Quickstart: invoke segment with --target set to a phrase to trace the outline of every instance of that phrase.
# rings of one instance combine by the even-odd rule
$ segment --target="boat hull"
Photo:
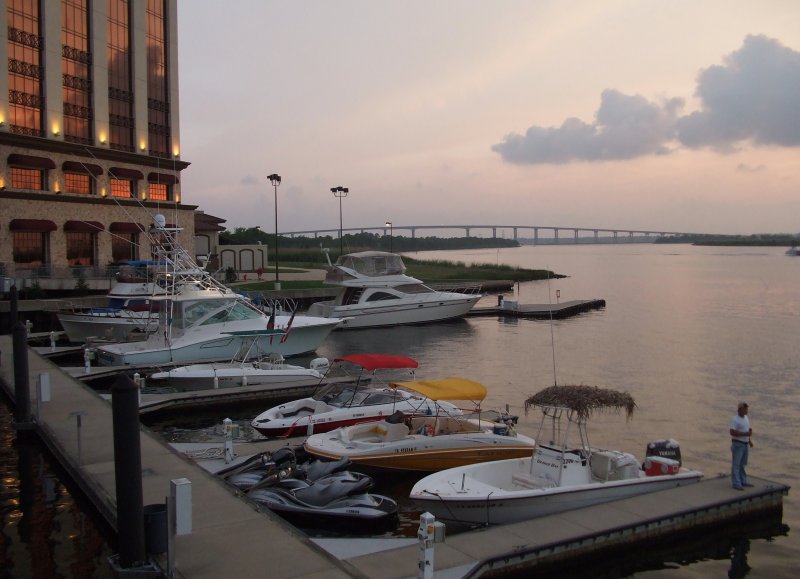
[[[355,465],[377,469],[430,472],[479,463],[530,456],[535,444],[533,439],[521,436],[500,435],[489,432],[480,432],[449,434],[431,436],[412,434],[395,441],[384,443],[379,442],[345,441],[340,434],[344,431],[336,431],[330,434],[310,436],[303,446],[311,454],[332,460],[348,459]]]
[[[400,448],[394,449],[390,452],[358,455],[352,454],[346,456],[355,465],[377,469],[395,471],[408,471],[431,472],[473,464],[524,457],[531,454],[531,446],[488,447],[483,446],[452,449],[406,450]],[[336,460],[342,456],[333,453],[329,454],[307,448],[305,449],[322,457]]]
[[[156,330],[158,322],[157,315],[149,320],[137,314],[122,311],[111,313],[60,313],[56,315],[69,341],[73,343],[84,343],[90,338],[100,338],[119,341],[124,341],[129,339],[133,331],[142,334]]]
[[[220,387],[230,387],[254,385],[281,384],[303,381],[318,381],[322,376],[316,370],[302,368],[263,370],[251,367],[236,365],[229,367],[223,365],[202,364],[180,367],[169,371],[156,373],[150,376],[148,380],[167,380],[173,385],[195,385],[199,383],[215,382]]]
[[[480,295],[444,299],[410,301],[385,305],[380,302],[343,306],[321,306],[317,309],[310,309],[308,313],[327,317],[334,317],[344,319],[338,329],[352,329],[376,327],[420,324],[438,322],[463,317],[473,308],[481,296]]]
[[[97,348],[97,357],[99,364],[104,366],[202,362],[229,361],[252,345],[253,338],[247,336],[227,335],[218,332],[206,337],[197,337],[191,332],[173,341],[171,345],[164,344],[165,340],[154,334],[144,341],[105,345]],[[328,323],[316,323],[308,325],[295,324],[284,341],[280,335],[258,337],[254,350],[287,357],[313,352],[334,329],[340,320],[332,320]]]
[[[676,475],[646,476],[642,473],[633,479],[598,482],[575,486],[528,489],[504,489],[492,484],[483,484],[471,477],[468,469],[461,469],[450,475],[443,472],[421,480],[411,489],[410,497],[417,506],[444,521],[475,525],[494,525],[515,523],[543,516],[699,482],[702,477],[700,472],[683,469]],[[520,463],[521,467],[515,470],[523,472],[529,459],[518,461],[505,461],[494,464],[499,472],[495,478],[510,480],[510,476],[502,477],[502,473],[509,463]]]

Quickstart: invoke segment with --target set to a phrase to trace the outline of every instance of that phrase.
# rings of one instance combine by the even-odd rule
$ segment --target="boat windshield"
[[[197,324],[208,325],[254,318],[261,316],[259,312],[238,301],[227,299],[210,299],[187,302],[182,305],[182,325],[176,325],[178,315],[173,320],[173,324],[180,328],[187,328]]]
[[[340,256],[335,265],[353,270],[358,274],[369,277],[373,277],[391,275],[400,275],[404,273],[406,269],[400,256],[386,253],[376,254],[351,254]]]

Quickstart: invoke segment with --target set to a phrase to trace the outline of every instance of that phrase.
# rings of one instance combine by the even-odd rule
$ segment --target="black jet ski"
[[[356,521],[379,522],[396,515],[398,507],[395,501],[385,496],[367,493],[372,484],[372,479],[365,475],[345,471],[328,475],[313,482],[304,481],[299,479],[284,479],[271,486],[254,489],[247,493],[250,498],[283,516],[305,518],[317,524],[321,522],[344,521]]]
[[[282,479],[293,478],[310,481],[315,481],[327,475],[346,470],[351,464],[348,458],[336,461],[312,460],[299,464],[294,450],[288,447],[272,452],[265,452],[254,456],[239,465],[222,470],[218,474],[231,484],[242,490],[248,490],[259,487],[268,486]]]

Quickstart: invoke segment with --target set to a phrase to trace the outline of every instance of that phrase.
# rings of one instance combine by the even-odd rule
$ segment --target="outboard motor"
[[[646,450],[646,457],[655,456],[671,459],[677,461],[682,467],[680,447],[678,442],[673,439],[663,439],[648,443]]]
[[[321,374],[325,375],[330,368],[330,363],[328,358],[322,357],[318,357],[320,358],[315,358],[310,362],[309,367],[310,369],[315,370]]]

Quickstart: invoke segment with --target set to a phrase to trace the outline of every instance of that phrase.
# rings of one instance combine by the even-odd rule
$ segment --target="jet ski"
[[[313,482],[290,478],[281,480],[274,485],[252,489],[247,493],[248,497],[287,518],[298,518],[313,521],[314,526],[326,522],[348,521],[383,522],[397,514],[398,506],[391,498],[366,492],[372,485],[372,478],[362,474],[343,471],[326,476]]]
[[[294,450],[288,447],[272,452],[266,452],[255,455],[239,465],[218,472],[228,483],[242,490],[248,490],[258,487],[268,486],[286,478],[294,478],[309,481],[315,481],[328,475],[346,470],[352,463],[347,459],[328,461],[318,459],[308,460],[299,464]]]

